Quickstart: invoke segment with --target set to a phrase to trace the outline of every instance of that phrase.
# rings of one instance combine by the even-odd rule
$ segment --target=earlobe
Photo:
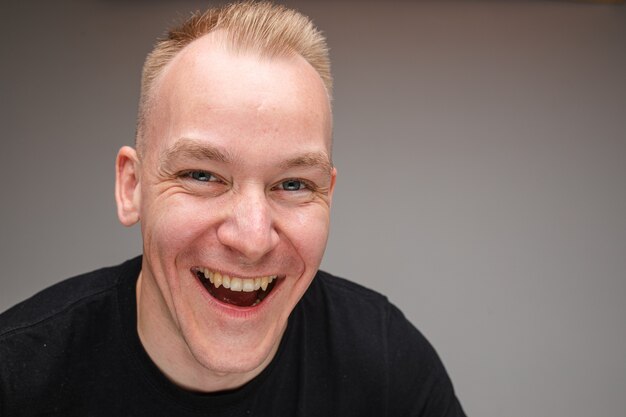
[[[140,220],[140,193],[139,170],[139,162],[136,151],[132,147],[124,146],[119,151],[116,160],[116,172],[115,195],[117,207],[118,217],[121,223],[126,226],[131,226]]]

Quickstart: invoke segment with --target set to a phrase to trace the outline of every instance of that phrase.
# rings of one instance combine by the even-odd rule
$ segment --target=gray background
[[[339,171],[331,237],[323,268],[386,293],[427,336],[443,358],[468,416],[626,416],[626,7],[564,2],[288,2],[313,17],[329,38],[336,82],[334,159]],[[188,1],[3,1],[1,8],[1,177],[2,181],[0,311],[64,277],[121,261],[140,252],[139,228],[126,229],[118,224],[113,200],[114,158],[119,146],[132,143],[141,64],[153,41],[167,25],[203,3]]]

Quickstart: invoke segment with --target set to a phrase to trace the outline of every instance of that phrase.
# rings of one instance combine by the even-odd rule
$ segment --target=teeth
[[[214,284],[215,288],[219,288],[222,284],[223,283],[223,279],[220,273],[217,273],[213,275],[213,279],[212,283]]]
[[[225,274],[223,275],[219,272],[213,272],[205,268],[198,268],[198,271],[203,274],[205,278],[217,288],[222,286],[233,291],[253,292],[261,289],[265,292],[270,284],[276,279],[276,276],[268,276],[253,278],[247,278],[231,277]]]
[[[246,292],[250,292],[254,291],[254,279],[245,279],[243,280],[242,291]]]
[[[230,286],[230,290],[233,291],[241,292],[242,290],[242,280],[243,279],[234,277],[232,278],[231,279]]]

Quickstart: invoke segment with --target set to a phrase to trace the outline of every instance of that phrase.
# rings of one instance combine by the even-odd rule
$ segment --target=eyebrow
[[[177,159],[210,160],[225,163],[229,163],[232,159],[227,153],[212,145],[187,138],[182,138],[164,152],[163,153],[160,158],[160,167],[163,168],[168,166]]]
[[[209,160],[229,164],[234,160],[227,152],[207,143],[187,138],[181,138],[173,145],[164,151],[160,158],[159,166],[163,169],[171,165],[174,160],[181,159]],[[314,168],[326,173],[330,173],[332,169],[332,165],[327,154],[323,152],[308,152],[290,159],[281,162],[278,166],[282,169],[299,168]]]
[[[332,169],[332,165],[327,154],[323,152],[309,152],[291,159],[281,162],[279,166],[283,169],[297,168],[301,167],[308,168],[316,168],[325,173],[330,173]]]

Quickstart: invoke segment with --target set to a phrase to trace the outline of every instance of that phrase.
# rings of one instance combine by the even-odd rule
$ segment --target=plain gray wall
[[[334,160],[339,170],[331,237],[323,267],[387,294],[430,339],[444,360],[468,416],[625,417],[626,410],[626,7],[562,2],[288,2],[313,17],[329,38],[336,82]],[[113,198],[114,160],[118,147],[132,142],[142,60],[164,27],[204,3],[188,1],[75,1],[4,1],[1,7],[1,175],[2,181],[0,311],[65,277],[123,260],[141,252],[139,228],[126,229],[117,223]]]

